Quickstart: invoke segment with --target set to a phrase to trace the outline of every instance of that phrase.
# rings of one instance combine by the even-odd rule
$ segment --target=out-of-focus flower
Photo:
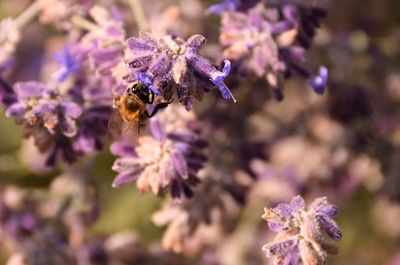
[[[17,45],[21,37],[20,29],[13,19],[9,18],[6,18],[0,21],[0,73],[8,69],[12,66],[13,60],[13,55],[15,51]]]
[[[205,37],[198,35],[193,35],[186,42],[182,39],[168,35],[159,36],[144,32],[141,32],[138,38],[132,37],[127,40],[127,44],[132,53],[132,58],[129,58],[128,64],[131,69],[131,73],[125,80],[138,80],[150,88],[156,95],[161,95],[168,100],[176,93],[180,103],[184,105],[187,109],[192,109],[193,97],[201,100],[205,91],[212,87],[217,87],[224,98],[235,100],[232,94],[223,81],[230,71],[230,61],[225,60],[224,65],[222,70],[218,70],[209,60],[199,55],[199,49],[206,41]]]
[[[224,12],[225,11],[229,11],[244,10],[249,8],[257,4],[261,0],[224,0],[220,3],[218,3],[213,5],[208,8],[208,12],[215,14],[220,14]]]
[[[274,257],[274,264],[326,264],[326,259],[328,254],[336,255],[338,251],[330,239],[336,240],[340,240],[342,236],[341,230],[332,218],[338,214],[338,208],[328,202],[326,197],[316,198],[310,205],[307,210],[304,200],[301,196],[296,196],[288,203],[279,204],[274,208],[265,208],[262,218],[266,220],[271,230],[278,233],[274,241],[263,246],[263,250],[268,257]]]
[[[123,61],[125,34],[123,22],[119,16],[114,15],[105,8],[99,6],[95,6],[89,10],[90,17],[97,23],[91,26],[90,31],[88,31],[80,41],[80,48],[87,52],[90,61],[96,72],[100,73],[102,75],[109,75],[116,71],[117,71],[117,65]],[[116,80],[120,76],[113,75]]]
[[[299,193],[299,192],[302,187],[303,183],[299,182],[295,175],[295,172],[289,168],[285,169],[277,170],[267,163],[261,160],[257,159],[253,159],[250,163],[250,168],[255,174],[257,178],[257,183],[252,189],[250,196],[250,201],[267,201],[272,203],[287,200]]]
[[[233,180],[226,175],[226,179],[214,177],[219,173],[214,170],[209,168],[202,171],[202,175],[211,174],[214,176],[209,177],[202,176],[203,181],[196,190],[193,197],[178,204],[168,200],[161,209],[152,216],[153,222],[158,226],[167,226],[162,239],[162,244],[165,249],[178,253],[183,252],[189,254],[197,253],[206,247],[216,246],[222,239],[225,234],[232,230],[234,221],[238,217],[239,207],[243,200],[240,188],[236,183],[232,183]]]
[[[240,1],[227,1],[211,8],[218,13],[222,13],[222,21],[220,41],[225,48],[224,57],[238,63],[242,71],[251,73],[260,78],[264,78],[279,96],[282,80],[291,77],[294,72],[308,80],[311,87],[319,94],[323,94],[328,78],[328,70],[324,67],[320,68],[318,75],[314,76],[298,62],[305,62],[305,52],[309,47],[321,20],[325,15],[325,11],[319,8],[305,4],[277,2],[272,4],[261,1],[255,6],[240,9]],[[227,6],[229,11],[222,11]]]
[[[56,73],[58,82],[62,82],[70,75],[76,74],[78,72],[80,64],[79,63],[76,59],[72,56],[68,46],[66,45],[63,50],[62,53],[56,54],[55,59],[61,64],[61,68],[58,73]]]
[[[5,186],[0,192],[0,240],[12,251],[19,249],[23,243],[33,235],[37,229],[41,229],[44,220],[40,214],[39,207],[39,200],[32,196],[28,196],[28,194],[21,189],[11,186]]]
[[[202,150],[207,146],[207,142],[199,137],[196,133],[186,129],[185,131],[175,126],[176,131],[171,130],[167,132],[163,127],[163,123],[155,119],[151,119],[150,125],[152,136],[144,136],[139,139],[139,146],[134,146],[128,143],[120,142],[114,143],[111,147],[112,152],[120,157],[114,162],[113,169],[119,173],[113,183],[114,188],[136,180],[137,187],[142,192],[152,191],[153,193],[158,194],[167,187],[170,187],[172,197],[179,198],[182,194],[188,197],[192,196],[191,186],[196,185],[199,181],[196,173],[202,168],[206,158]],[[168,112],[161,117],[168,117]]]

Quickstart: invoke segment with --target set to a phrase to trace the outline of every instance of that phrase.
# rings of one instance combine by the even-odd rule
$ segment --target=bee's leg
[[[159,110],[166,108],[169,104],[173,102],[173,98],[172,100],[164,102],[158,103],[153,110],[151,114],[150,115],[147,111],[147,110],[143,113],[149,118],[150,118],[154,116]]]

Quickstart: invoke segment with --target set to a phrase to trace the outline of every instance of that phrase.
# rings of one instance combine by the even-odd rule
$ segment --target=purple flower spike
[[[57,81],[59,82],[63,82],[67,77],[76,73],[79,69],[80,64],[76,60],[72,55],[70,51],[68,46],[66,45],[64,48],[62,53],[59,53],[55,55],[55,59],[61,64],[61,68],[57,73]]]
[[[147,74],[142,72],[140,73],[139,73],[137,77],[140,82],[141,82],[151,90],[157,95],[161,95],[161,92],[153,85],[152,78]]]
[[[275,259],[273,264],[325,264],[326,259],[328,254],[337,254],[337,248],[332,244],[332,240],[328,240],[327,235],[334,240],[341,240],[342,234],[339,227],[331,217],[336,214],[333,205],[329,204],[325,197],[318,198],[314,200],[306,210],[304,199],[300,196],[296,196],[291,200],[290,204],[284,203],[279,204],[274,208],[265,208],[265,212],[262,218],[266,220],[271,230],[278,233],[275,239],[272,243],[266,244],[263,249],[267,256]],[[310,260],[319,262],[313,262],[309,263]]]
[[[199,183],[199,178],[195,175],[202,169],[207,158],[203,152],[207,146],[198,134],[187,128],[183,124],[187,123],[180,120],[178,122],[181,127],[179,133],[171,134],[170,130],[175,130],[174,122],[177,117],[184,118],[176,113],[177,109],[185,114],[189,114],[184,110],[175,104],[150,120],[150,125],[151,135],[142,136],[139,141],[138,145],[129,144],[132,149],[128,149],[128,144],[114,143],[111,147],[113,153],[119,156],[115,161],[112,169],[119,173],[114,182],[113,186],[115,187],[135,181],[137,187],[140,192],[152,192],[157,195],[161,194],[168,189],[173,199],[178,199],[185,197],[189,198],[193,195],[192,188]],[[193,118],[189,118],[191,122]]]
[[[226,59],[222,72],[217,69],[209,59],[203,57],[199,54],[199,50],[206,42],[206,38],[198,34],[193,35],[186,40],[168,35],[159,35],[141,32],[138,38],[129,38],[127,44],[130,49],[132,56],[127,65],[131,70],[130,74],[124,77],[125,82],[131,83],[137,80],[144,84],[155,93],[162,96],[167,101],[172,99],[176,94],[180,104],[185,106],[187,110],[191,110],[193,103],[193,99],[202,100],[204,93],[217,86],[221,93],[223,98],[235,100],[232,94],[224,83],[224,79],[230,73],[230,62]]]
[[[304,51],[309,49],[317,29],[323,16],[313,12],[317,8],[310,4],[305,5],[303,1],[274,1],[273,5],[269,1],[249,0],[237,0],[236,8],[229,12],[222,12],[229,2],[227,1],[212,7],[216,12],[221,14],[220,42],[224,49],[223,54],[224,58],[240,63],[239,70],[252,75],[258,79],[266,78],[267,82],[278,100],[283,100],[282,88],[284,80],[290,78],[295,74],[299,75],[310,83],[311,87],[319,94],[323,93],[327,80],[327,70],[322,67],[317,77],[312,77],[304,64],[305,60]],[[220,89],[226,90],[223,84],[216,84]],[[225,90],[223,95],[228,96]]]
[[[323,94],[328,80],[328,70],[326,67],[322,66],[319,68],[319,72],[317,76],[311,77],[309,83],[310,85],[316,93],[321,94]]]

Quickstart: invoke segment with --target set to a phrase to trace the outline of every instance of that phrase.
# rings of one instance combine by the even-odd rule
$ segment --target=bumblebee
[[[123,138],[129,141],[137,142],[139,137],[139,127],[141,121],[154,116],[158,111],[167,107],[173,100],[156,104],[152,112],[150,114],[147,110],[147,104],[153,104],[155,99],[155,95],[153,91],[140,82],[136,82],[132,87],[128,87],[123,96],[113,95],[113,104],[114,110],[111,115],[108,124],[109,130],[113,138]]]

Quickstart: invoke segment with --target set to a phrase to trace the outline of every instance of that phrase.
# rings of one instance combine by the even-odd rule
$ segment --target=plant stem
[[[14,20],[18,28],[22,28],[34,19],[35,17],[45,5],[45,4],[49,4],[48,2],[50,1],[46,0],[38,0],[33,3],[23,12]]]
[[[71,18],[71,20],[72,24],[77,27],[81,28],[88,31],[95,31],[99,29],[99,26],[80,16],[76,15]]]
[[[149,27],[147,19],[142,5],[140,1],[141,0],[129,0],[130,5],[136,21],[139,29],[141,31],[145,31],[149,29]]]

